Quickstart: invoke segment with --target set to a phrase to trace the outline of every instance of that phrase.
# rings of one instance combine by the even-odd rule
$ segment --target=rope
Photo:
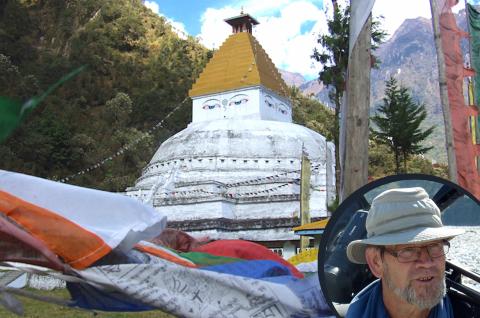
[[[188,96],[180,103],[159,122],[152,127],[142,136],[126,144],[119,149],[111,155],[84,169],[73,174],[66,176],[58,181],[64,183],[78,176],[89,172],[99,168],[106,164],[108,162],[114,159],[135,146],[148,137],[149,133],[150,134],[159,128],[163,126],[164,122],[169,118],[177,111],[178,111],[189,98]]]

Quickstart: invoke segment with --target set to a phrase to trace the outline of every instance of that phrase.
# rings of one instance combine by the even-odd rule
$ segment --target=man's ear
[[[383,260],[382,258],[380,249],[375,247],[370,246],[366,248],[365,253],[365,257],[368,265],[373,275],[378,278],[382,278],[383,274]]]

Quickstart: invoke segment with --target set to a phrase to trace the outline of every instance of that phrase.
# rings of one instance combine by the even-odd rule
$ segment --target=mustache
[[[416,271],[410,274],[410,277],[412,277],[412,279],[418,279],[426,277],[437,277],[444,278],[445,276],[445,271],[438,269],[432,268],[427,270]]]

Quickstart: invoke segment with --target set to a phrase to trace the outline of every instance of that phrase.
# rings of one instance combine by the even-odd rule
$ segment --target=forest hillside
[[[60,179],[91,167],[107,159],[95,172],[82,174],[68,182],[111,190],[121,190],[132,184],[151,157],[160,141],[185,127],[191,116],[191,104],[189,100],[156,130],[151,129],[186,98],[192,83],[212,54],[193,38],[180,39],[163,18],[155,14],[143,5],[141,0],[31,0],[27,1],[0,1],[0,95],[23,101],[42,92],[62,77],[80,66],[85,65],[85,70],[51,94],[0,147],[1,168],[48,178]],[[107,160],[127,144],[144,137],[133,149],[123,152],[113,160]]]

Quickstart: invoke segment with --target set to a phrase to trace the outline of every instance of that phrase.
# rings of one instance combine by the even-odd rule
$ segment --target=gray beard
[[[384,268],[385,268],[383,280],[385,281],[386,286],[390,289],[399,297],[408,303],[416,306],[420,309],[430,309],[437,305],[443,298],[446,293],[446,285],[444,275],[438,285],[432,287],[427,296],[419,297],[416,293],[413,287],[411,282],[403,289],[399,288],[395,285],[391,279],[390,273],[387,265],[384,261]]]

